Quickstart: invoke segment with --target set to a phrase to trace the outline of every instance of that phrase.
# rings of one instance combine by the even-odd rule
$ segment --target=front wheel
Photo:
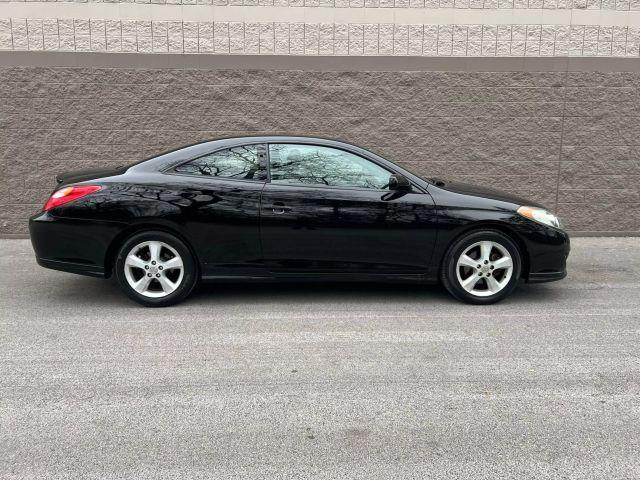
[[[441,274],[441,280],[446,289],[455,297],[468,303],[479,304],[489,304],[497,302],[509,295],[515,289],[521,274],[522,264],[521,255],[518,248],[512,240],[501,232],[487,230],[469,233],[453,243],[445,256]]]
[[[137,233],[125,241],[119,251],[116,261],[116,276],[121,289],[133,300],[145,306],[154,307],[162,307],[178,303],[187,297],[193,289],[197,281],[197,268],[193,256],[186,245],[178,238],[165,232],[157,231]]]

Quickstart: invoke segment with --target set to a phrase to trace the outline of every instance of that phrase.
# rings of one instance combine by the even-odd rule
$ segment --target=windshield
[[[409,168],[406,164],[389,160],[388,161],[392,162],[396,165],[400,167],[404,170],[413,175],[421,179],[426,180],[430,182],[436,184],[443,181],[435,178],[428,178],[424,173],[418,172],[413,168]],[[367,150],[371,153],[383,159],[388,160],[386,156],[379,153],[373,150]]]

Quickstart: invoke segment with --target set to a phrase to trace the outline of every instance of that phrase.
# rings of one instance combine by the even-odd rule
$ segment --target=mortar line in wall
[[[555,203],[554,210],[556,212],[558,211],[559,199],[559,188],[561,172],[564,141],[565,122],[566,114],[567,91],[568,75],[568,68],[565,72],[563,87],[563,106],[561,124],[561,132],[559,152],[557,172]]]
[[[569,69],[567,64],[567,68],[565,72],[563,90],[563,104],[561,124],[561,129],[560,146],[558,159],[555,202],[554,211],[557,213],[559,205],[559,189],[562,164],[564,141],[565,122],[566,116],[567,90],[568,77]],[[573,25],[573,10],[570,11],[570,25]],[[583,37],[583,44],[584,42],[584,35]]]

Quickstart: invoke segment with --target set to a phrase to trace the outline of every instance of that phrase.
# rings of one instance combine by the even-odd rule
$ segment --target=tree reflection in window
[[[198,175],[251,180],[252,179],[259,179],[258,173],[260,169],[258,157],[258,145],[248,145],[244,146],[235,147],[212,153],[198,158],[175,168],[176,172]]]
[[[275,183],[321,185],[333,187],[348,187],[378,189],[384,189],[388,188],[390,172],[375,164],[359,156],[342,150],[321,146],[290,144],[270,144],[269,149],[271,181]]]

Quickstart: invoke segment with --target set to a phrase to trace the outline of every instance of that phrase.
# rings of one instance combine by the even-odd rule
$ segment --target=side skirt
[[[340,273],[312,272],[314,273],[279,273],[271,275],[258,276],[252,275],[203,275],[202,280],[206,282],[242,281],[255,282],[288,282],[292,281],[313,282],[379,282],[386,283],[417,283],[434,284],[438,282],[437,277],[432,277],[422,274],[374,274]]]

